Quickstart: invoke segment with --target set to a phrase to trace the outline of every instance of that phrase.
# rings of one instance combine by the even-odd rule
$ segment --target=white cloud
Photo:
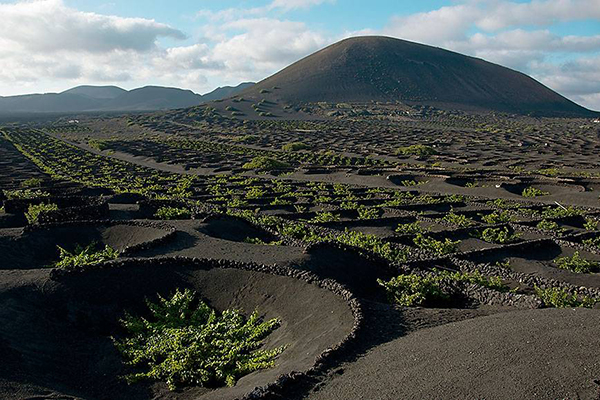
[[[152,49],[159,37],[169,37],[177,39],[185,39],[184,33],[167,25],[152,20],[137,18],[125,18],[82,12],[65,6],[62,0],[38,0],[30,2],[20,2],[12,4],[0,4],[0,13],[2,20],[0,27],[0,36],[13,47],[29,51],[46,52],[60,51],[103,52],[117,49],[124,50],[146,51]]]
[[[600,52],[600,35],[586,36],[560,36],[551,32],[548,28],[558,23],[593,19],[600,20],[600,0],[536,0],[526,3],[498,0],[466,0],[461,3],[427,12],[392,18],[383,33],[391,36],[446,48],[478,57],[531,74],[543,83],[565,95],[582,102],[586,106],[598,108],[598,103],[588,103],[600,89],[591,79],[598,79],[596,75],[590,75],[594,68],[600,69],[597,60],[582,73],[575,73],[573,69],[583,63],[571,62],[562,65],[552,59],[575,59],[584,53],[595,54]],[[585,87],[588,93],[579,93]]]
[[[257,19],[244,19],[231,22],[224,25],[224,29],[245,32],[235,35],[227,40],[217,44],[214,49],[214,58],[224,60],[240,59],[257,63],[276,64],[286,63],[294,61],[299,57],[318,49],[325,43],[325,39],[318,33],[314,32],[301,22],[287,21],[268,18],[261,18]]]
[[[270,9],[280,9],[284,11],[288,11],[298,9],[306,9],[326,3],[335,3],[335,0],[273,0],[271,4],[267,7]]]
[[[583,20],[593,18],[600,18],[600,0],[534,0],[528,3],[521,3],[501,1],[483,2],[492,4],[484,9],[484,14],[477,20],[477,26],[485,30],[494,31],[509,27],[533,25],[538,26],[547,26],[560,21],[564,22],[569,21]]]
[[[593,56],[579,59],[559,65],[555,65],[547,63],[534,64],[532,69],[534,70],[533,76],[545,84],[561,93],[566,94],[574,101],[586,106],[594,110],[600,110],[600,56]]]
[[[600,51],[600,35],[587,37],[568,36],[562,37],[552,34],[549,30],[531,31],[525,31],[518,28],[493,35],[488,35],[481,33],[476,33],[465,39],[440,43],[444,47],[516,69],[527,72],[531,71],[534,63],[541,62],[553,53],[594,53]]]
[[[175,48],[166,50],[157,45],[160,37],[183,39],[187,36],[179,30],[153,20],[137,18],[127,18],[83,12],[66,6],[62,0],[35,0],[0,5],[0,86],[10,89],[10,93],[28,91],[43,91],[39,87],[61,87],[82,83],[126,83],[132,81],[139,82],[172,84],[188,78],[188,70],[197,69],[203,66],[202,51],[207,52],[200,44],[187,49]],[[167,75],[175,80],[167,82]],[[199,83],[207,80],[199,77]]]
[[[0,95],[26,91],[45,91],[49,86],[53,89],[57,86],[61,88],[83,83],[96,84],[114,83],[126,86],[152,84],[160,84],[190,88],[198,92],[205,92],[220,84],[236,84],[242,81],[259,80],[329,43],[325,35],[311,30],[305,23],[264,16],[248,18],[234,18],[236,12],[225,10],[222,16],[229,15],[225,19],[213,20],[203,26],[199,34],[207,39],[190,45],[162,48],[156,40],[161,37],[184,38],[184,34],[176,29],[152,20],[126,18],[82,12],[68,7],[60,0],[42,0],[0,5],[0,10],[5,24],[0,26],[0,84],[9,91]],[[269,14],[268,8],[287,11],[316,5],[330,0],[288,1],[277,0],[259,12]],[[35,89],[41,86],[45,90]]]
[[[600,56],[597,57],[583,58],[560,65],[556,65],[545,63],[534,64],[533,66],[536,71],[535,75],[552,87],[560,91],[569,93],[573,95],[582,96],[600,93]]]
[[[269,13],[274,11],[284,13],[300,9],[306,10],[312,7],[327,3],[334,4],[337,0],[274,0],[267,5],[262,7],[244,8],[229,8],[217,11],[213,11],[204,9],[196,13],[196,17],[209,19],[213,21],[229,21],[247,18],[255,18],[266,17]]]
[[[182,69],[186,70],[205,69],[219,70],[224,68],[223,64],[211,59],[211,49],[207,44],[202,43],[189,46],[168,48],[165,52],[158,54],[153,61],[158,66],[162,66],[164,70],[171,69]]]
[[[600,19],[600,0],[534,0],[529,3],[521,3],[493,0],[495,1],[470,1],[460,4],[444,7],[432,11],[392,18],[390,24],[384,29],[384,33],[390,34],[412,40],[433,44],[438,44],[466,38],[470,29],[478,28],[488,32],[495,32],[516,27],[533,26],[548,26],[559,22],[563,22],[592,19]]]
[[[437,10],[400,17],[393,17],[391,23],[384,31],[384,33],[410,40],[433,44],[439,43],[443,41],[450,41],[464,39],[467,30],[479,16],[479,10],[469,5],[456,5],[458,6],[444,7]]]

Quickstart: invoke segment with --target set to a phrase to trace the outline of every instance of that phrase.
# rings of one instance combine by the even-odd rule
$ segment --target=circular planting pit
[[[506,182],[506,180],[491,180],[485,177],[473,178],[466,178],[452,177],[445,180],[446,183],[451,185],[466,188],[478,188],[480,189],[493,188]]]
[[[31,269],[45,267],[59,260],[59,246],[69,251],[73,251],[78,246],[85,247],[93,243],[102,248],[107,245],[120,252],[129,252],[147,247],[157,241],[166,240],[174,229],[163,224],[112,222],[87,222],[83,223],[69,223],[35,226],[24,229],[13,229],[5,231],[0,237],[0,253],[2,257],[0,261],[0,269]]]
[[[431,179],[431,177],[418,175],[406,174],[399,175],[389,175],[387,178],[390,182],[396,185],[407,187],[415,186],[428,183]]]
[[[311,274],[295,270],[218,261],[175,258],[149,260],[133,259],[113,262],[77,271],[52,270],[51,277],[40,272],[26,284],[20,279],[13,280],[13,284],[0,287],[0,353],[4,363],[0,371],[0,386],[5,387],[4,394],[15,393],[15,399],[42,393],[47,397],[69,396],[104,399],[195,398],[226,399],[243,398],[254,390],[254,399],[269,393],[268,386],[275,383],[281,388],[289,378],[313,369],[345,347],[346,342],[353,338],[361,317],[359,306],[351,293],[332,281],[319,281]],[[165,383],[146,381],[127,385],[120,377],[132,372],[132,367],[124,364],[110,337],[122,337],[124,331],[119,321],[128,312],[135,316],[147,313],[146,299],[156,302],[158,294],[166,298],[176,291],[190,289],[218,313],[228,309],[238,309],[247,317],[256,309],[264,319],[279,318],[282,324],[265,339],[264,349],[286,346],[285,350],[276,358],[274,367],[254,372],[240,378],[234,386],[211,389],[199,387],[184,387],[171,392]]]
[[[211,237],[236,242],[243,242],[247,239],[259,239],[265,242],[270,242],[277,239],[275,236],[243,219],[231,216],[222,215],[218,215],[206,218],[198,229],[198,231]]]
[[[583,192],[586,190],[583,186],[573,185],[555,185],[543,183],[516,183],[514,184],[502,184],[501,187],[508,192],[517,195],[522,196],[525,190],[532,190],[529,188],[534,188],[534,190],[538,190],[548,195],[566,194],[570,193]]]
[[[389,266],[387,262],[377,257],[361,255],[357,249],[342,244],[318,243],[310,246],[306,249],[307,257],[297,268],[307,270],[321,277],[332,279],[340,283],[362,298],[384,302],[387,302],[385,291],[377,282],[378,278],[388,280],[397,275],[397,270]]]

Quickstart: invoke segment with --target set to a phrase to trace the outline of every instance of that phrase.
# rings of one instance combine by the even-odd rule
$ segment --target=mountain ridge
[[[130,90],[126,90],[116,86],[102,86],[82,85],[57,93],[32,94],[0,97],[0,113],[55,113],[78,112],[121,111],[155,111],[191,107],[208,101],[223,99],[251,86],[252,82],[244,82],[237,86],[230,86],[220,87],[204,95],[200,95],[188,90],[176,88],[159,86],[146,86]]]

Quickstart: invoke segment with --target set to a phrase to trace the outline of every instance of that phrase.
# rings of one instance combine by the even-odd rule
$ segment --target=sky
[[[440,47],[481,58],[524,72],[569,98],[591,109],[600,110],[600,0],[449,0],[169,0],[44,0],[0,1],[0,96],[30,93],[59,92],[80,84],[115,85],[128,89],[149,85],[180,87],[202,94],[221,86],[261,80],[293,62],[343,38],[362,35],[384,35]]]

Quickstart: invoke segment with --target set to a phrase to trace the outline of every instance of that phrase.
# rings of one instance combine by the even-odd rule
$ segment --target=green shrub
[[[253,160],[243,165],[243,168],[250,170],[268,171],[280,169],[285,169],[290,168],[290,165],[284,162],[265,156],[260,156],[253,158]]]
[[[398,148],[396,151],[396,154],[405,155],[412,155],[423,156],[434,155],[438,153],[433,147],[425,145],[419,144],[415,144],[417,145],[412,145]]]
[[[577,250],[572,257],[563,257],[555,259],[554,261],[558,268],[578,273],[589,273],[596,272],[600,270],[600,265],[598,262],[587,260],[581,257],[579,252]]]
[[[346,185],[339,183],[335,183],[333,186],[333,193],[339,196],[346,196],[351,194],[350,187]]]
[[[434,197],[428,194],[423,194],[419,196],[414,198],[414,201],[418,203],[431,204],[438,204],[443,202],[443,199]]]
[[[312,239],[317,237],[313,230],[303,224],[299,223],[297,224],[293,223],[289,223],[282,226],[279,233],[285,236],[300,240],[306,241],[310,241]]]
[[[285,199],[281,197],[277,197],[272,201],[271,201],[270,205],[275,206],[283,206],[290,205],[293,203],[289,200]]]
[[[519,207],[522,205],[521,204],[504,199],[500,198],[499,198],[492,201],[491,200],[486,202],[487,205],[494,206],[502,209],[506,209],[515,207]]]
[[[381,205],[383,207],[396,207],[401,206],[407,203],[407,201],[401,198],[395,198],[393,199],[384,201]]]
[[[42,179],[38,178],[30,178],[26,180],[21,182],[20,186],[23,188],[28,188],[39,187],[41,186],[43,182]]]
[[[191,211],[189,209],[185,208],[170,207],[160,207],[154,215],[154,217],[163,220],[171,220],[186,219],[190,219],[192,215]]]
[[[485,277],[478,271],[472,273],[455,271],[456,272],[435,270],[431,273],[423,275],[409,274],[396,277],[387,282],[378,279],[378,283],[386,289],[390,302],[407,307],[445,303],[450,299],[458,283],[470,283],[485,287],[499,291],[505,291],[506,287],[499,277]]]
[[[404,248],[397,247],[388,242],[385,242],[374,235],[366,234],[361,232],[347,230],[342,234],[329,239],[351,246],[370,251],[392,262],[405,262],[409,254],[409,250]]]
[[[586,246],[596,247],[600,248],[600,237],[594,237],[596,238],[592,238],[583,240],[583,244],[588,245]]]
[[[25,213],[25,216],[29,224],[34,224],[39,222],[40,216],[51,212],[58,211],[58,207],[55,203],[46,204],[40,203],[42,204],[34,204],[30,205],[28,209]]]
[[[309,222],[316,223],[338,222],[340,219],[339,215],[334,214],[331,212],[324,211],[316,214]]]
[[[35,189],[31,189],[27,189],[5,190],[4,193],[8,199],[33,199],[47,197],[51,195],[47,192]]]
[[[396,304],[407,307],[418,306],[428,303],[434,303],[445,302],[449,300],[449,296],[440,289],[439,280],[433,275],[422,276],[411,274],[409,275],[401,275],[391,279],[388,283],[378,278],[378,283],[385,288],[390,302]]]
[[[562,232],[564,228],[561,228],[557,222],[548,220],[546,219],[541,220],[536,226],[538,229],[549,232]]]
[[[587,296],[579,296],[577,292],[571,293],[565,289],[555,288],[556,287],[543,289],[535,285],[535,292],[542,302],[546,307],[567,308],[574,308],[581,307],[592,308],[600,299],[594,298]]]
[[[320,195],[314,197],[314,203],[316,204],[320,204],[329,203],[333,201],[333,198],[329,196],[324,196]]]
[[[548,219],[575,216],[581,215],[583,212],[571,206],[567,207],[562,207],[559,206],[555,207],[549,207],[545,209],[540,213],[543,218],[550,218]]]
[[[357,210],[362,207],[357,203],[359,202],[348,201],[344,201],[340,204],[340,208],[344,209],[345,210]]]
[[[63,268],[82,267],[97,264],[116,259],[118,258],[119,252],[107,245],[101,250],[95,250],[96,246],[96,243],[92,243],[86,247],[77,246],[73,252],[70,252],[59,246],[57,246],[60,252],[59,259],[53,266],[57,268]]]
[[[109,148],[109,144],[107,141],[103,140],[90,139],[87,144],[92,148],[96,149],[100,151],[103,151]]]
[[[244,200],[238,198],[235,198],[228,200],[226,204],[228,208],[237,208],[244,207],[248,205],[248,202]]]
[[[280,235],[311,243],[330,241],[348,245],[377,254],[379,256],[391,262],[403,262],[407,260],[410,250],[396,246],[388,242],[385,242],[374,235],[371,235],[346,229],[344,233],[324,235],[319,234],[308,226],[302,223],[282,223],[275,217],[269,216],[267,217],[263,216],[257,219],[261,224],[273,227],[277,230]],[[256,217],[246,210],[243,212],[237,212],[233,215],[243,216],[251,221],[257,221]]]
[[[310,149],[310,146],[304,143],[300,142],[293,142],[291,143],[285,144],[282,148],[283,151],[293,152],[302,150],[306,150]]]
[[[444,216],[443,220],[448,223],[454,225],[461,227],[468,227],[473,225],[474,221],[464,215],[460,214],[455,214],[454,212],[450,212]]]
[[[592,218],[586,218],[584,225],[583,224],[584,229],[591,231],[599,230],[598,229],[599,221],[596,220]]]
[[[297,205],[299,204],[295,205],[294,204],[294,208],[297,213],[304,213],[308,211],[308,207],[303,205]]]
[[[558,176],[560,172],[558,169],[554,168],[544,168],[546,169],[541,169],[537,170],[537,173],[548,176]]]
[[[280,246],[283,245],[283,241],[276,241],[266,242],[259,238],[254,238],[248,237],[244,239],[244,243],[260,245]]]
[[[440,255],[444,255],[454,253],[458,250],[458,246],[460,243],[460,241],[453,241],[446,237],[444,241],[437,240],[431,237],[423,235],[422,233],[419,233],[413,240],[416,246],[424,250],[430,251],[436,254]]]
[[[526,187],[522,192],[522,196],[525,197],[532,198],[540,196],[544,196],[549,195],[549,192],[545,192],[541,190],[534,187]]]
[[[467,200],[466,199],[464,196],[456,194],[451,194],[453,195],[448,195],[444,197],[444,201],[450,203],[463,203]]]
[[[238,310],[227,310],[219,315],[205,303],[198,299],[194,292],[186,289],[182,292],[178,290],[173,296],[167,299],[160,296],[157,304],[146,301],[152,315],[149,319],[127,315],[121,322],[127,333],[127,338],[112,340],[127,363],[142,370],[126,376],[126,380],[131,383],[143,380],[165,381],[171,390],[186,385],[195,385],[210,387],[227,385],[233,387],[239,378],[252,372],[274,366],[275,358],[284,351],[284,347],[267,350],[262,349],[264,339],[280,326],[280,319],[273,319],[262,322],[256,310],[246,319]]]
[[[481,215],[481,218],[485,223],[490,224],[498,224],[510,222],[512,219],[511,215],[506,211],[495,211],[495,212],[485,215]]]
[[[247,199],[258,199],[263,197],[266,193],[264,190],[257,186],[253,186],[255,187],[252,187],[246,192],[245,197]]]
[[[404,180],[400,182],[400,186],[401,185],[405,187],[410,187],[417,186],[421,184],[428,183],[426,182],[419,182],[415,180]]]
[[[421,226],[421,222],[420,221],[416,221],[411,223],[399,224],[395,231],[396,232],[403,235],[410,235],[427,232],[427,229]]]
[[[375,219],[379,218],[380,214],[380,210],[376,208],[370,208],[368,207],[362,206],[357,209],[358,215],[358,219],[361,220],[366,220]]]
[[[489,243],[504,244],[512,242],[519,238],[520,234],[512,232],[506,227],[501,227],[499,228],[486,228],[479,234],[479,238]]]

